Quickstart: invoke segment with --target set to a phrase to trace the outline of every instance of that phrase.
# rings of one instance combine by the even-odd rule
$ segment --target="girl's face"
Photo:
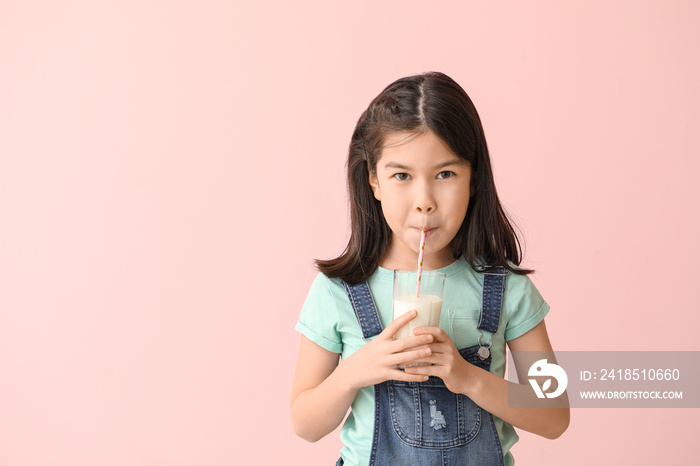
[[[376,173],[370,175],[369,181],[375,196],[381,203],[383,213],[392,232],[392,240],[379,265],[387,269],[408,268],[416,267],[422,228],[427,230],[423,264],[425,269],[431,270],[447,266],[454,261],[451,243],[465,218],[471,193],[471,166],[458,157],[431,130],[417,136],[404,132],[391,134],[387,139],[382,154],[377,163]]]

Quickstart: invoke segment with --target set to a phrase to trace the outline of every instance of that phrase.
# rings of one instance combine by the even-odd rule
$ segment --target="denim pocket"
[[[387,381],[393,430],[404,443],[412,446],[438,449],[462,446],[468,443],[479,433],[482,417],[482,409],[466,396],[450,392],[439,377],[431,377],[425,382]]]

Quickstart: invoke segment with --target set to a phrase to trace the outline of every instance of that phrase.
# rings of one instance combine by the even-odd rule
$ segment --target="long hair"
[[[351,236],[343,253],[335,259],[315,261],[319,270],[330,278],[340,278],[351,285],[366,280],[377,269],[379,261],[390,244],[392,233],[383,215],[380,201],[376,200],[369,183],[370,172],[374,175],[387,135],[398,132],[410,132],[416,134],[431,131],[446,143],[452,152],[471,166],[474,191],[465,218],[452,243],[454,259],[464,256],[474,269],[478,265],[501,266],[517,274],[527,274],[533,271],[516,267],[521,261],[521,246],[516,234],[498,199],[483,128],[475,107],[465,91],[447,75],[436,71],[399,79],[384,89],[371,103],[359,119],[350,142],[347,166],[348,184],[351,212]]]

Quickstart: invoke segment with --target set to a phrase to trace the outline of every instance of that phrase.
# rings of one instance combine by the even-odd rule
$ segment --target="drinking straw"
[[[419,296],[420,290],[422,271],[424,251],[425,242],[426,238],[426,231],[424,228],[421,232],[421,236],[419,248],[418,266],[417,271],[416,296],[417,297]]]

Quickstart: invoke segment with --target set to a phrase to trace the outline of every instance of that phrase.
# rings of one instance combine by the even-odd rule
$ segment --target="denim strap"
[[[505,285],[505,278],[507,271],[504,267],[492,267],[483,272],[484,276],[482,301],[482,305],[479,322],[477,328],[481,330],[485,330],[491,333],[497,333],[500,320],[503,293]]]
[[[343,281],[343,284],[348,295],[354,311],[362,329],[363,339],[368,340],[369,338],[381,333],[382,327],[376,307],[369,287],[366,281],[354,285],[350,285]]]

